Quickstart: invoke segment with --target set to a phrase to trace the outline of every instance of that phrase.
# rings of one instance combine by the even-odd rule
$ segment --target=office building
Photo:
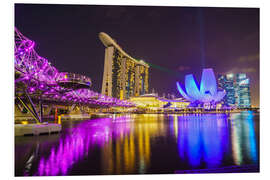
[[[246,74],[242,73],[236,75],[236,102],[238,107],[241,108],[250,108],[251,106],[250,88],[250,82],[249,78],[246,77]]]
[[[226,94],[224,98],[223,99],[223,103],[227,106],[235,106],[236,101],[235,92],[234,78],[234,74],[230,73],[232,74],[220,75],[218,75],[218,84],[219,88],[224,89],[226,92]]]
[[[244,73],[234,74],[230,73],[230,74],[223,75],[219,75],[218,78],[218,82],[219,88],[225,89],[226,93],[226,94],[223,100],[224,104],[227,106],[241,108],[250,108],[251,106],[250,87],[250,81]]]

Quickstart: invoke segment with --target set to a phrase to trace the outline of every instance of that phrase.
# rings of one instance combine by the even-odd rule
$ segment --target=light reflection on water
[[[70,121],[63,124],[64,130],[61,134],[55,135],[48,135],[37,137],[16,137],[15,142],[15,175],[20,176],[36,175],[38,176],[59,175],[116,174],[159,173],[174,173],[175,170],[220,167],[233,165],[254,164],[258,164],[258,128],[258,115],[254,116],[253,112],[243,112],[229,115],[222,114],[186,115],[174,115],[150,114],[118,116],[111,118],[102,118],[80,121]]]
[[[221,163],[224,153],[227,151],[229,134],[228,119],[225,114],[206,114],[208,115],[200,116],[191,115],[189,116],[183,116],[178,118],[179,126],[185,128],[180,128],[179,133],[178,139],[178,143],[179,157],[184,160],[188,161],[191,167],[195,168],[200,166],[203,161],[208,168],[217,167]]]

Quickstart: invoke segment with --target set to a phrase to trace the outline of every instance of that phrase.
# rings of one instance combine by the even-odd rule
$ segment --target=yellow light
[[[28,124],[28,121],[22,121],[21,124]]]
[[[123,90],[121,88],[120,93],[120,100],[123,100],[124,94]]]
[[[61,115],[59,115],[58,118],[58,124],[61,124],[62,120],[61,122]]]

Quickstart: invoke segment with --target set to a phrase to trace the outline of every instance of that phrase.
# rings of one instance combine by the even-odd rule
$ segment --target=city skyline
[[[246,73],[251,82],[251,89],[252,105],[259,106],[259,8],[204,8],[182,7],[105,6],[71,5],[31,5],[15,4],[15,25],[28,37],[36,42],[37,51],[43,56],[49,59],[58,70],[83,74],[89,76],[92,80],[93,84],[92,88],[96,91],[101,92],[103,68],[104,64],[104,47],[98,38],[98,32],[105,32],[112,36],[123,49],[134,58],[142,59],[150,64],[149,73],[149,91],[153,88],[160,93],[172,93],[181,98],[181,94],[177,93],[175,82],[179,80],[183,81],[185,74],[193,73],[198,80],[202,68],[213,68],[217,74],[232,72],[237,73]]]
[[[60,4],[15,4],[13,31],[14,78],[13,117],[13,176],[78,176],[154,174],[247,173],[261,173],[260,150],[259,63],[259,8],[170,7],[159,6],[74,5]]]

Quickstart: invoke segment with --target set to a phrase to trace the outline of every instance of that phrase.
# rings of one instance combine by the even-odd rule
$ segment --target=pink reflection
[[[85,121],[76,126],[68,136],[61,138],[58,146],[51,149],[50,154],[48,158],[41,157],[39,162],[37,176],[45,176],[66,175],[71,167],[76,163],[81,160],[88,155],[90,148],[96,146],[103,146],[107,144],[111,141],[113,137],[117,138],[124,134],[129,132],[130,128],[129,123],[124,123],[130,120],[126,117],[114,118],[122,123],[114,123],[111,118],[107,118],[91,120]],[[117,126],[117,128],[113,127]]]

